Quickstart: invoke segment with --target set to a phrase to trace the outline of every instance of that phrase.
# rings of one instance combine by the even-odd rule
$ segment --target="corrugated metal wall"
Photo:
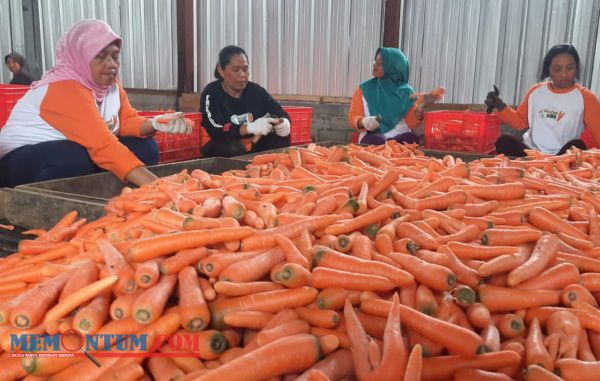
[[[417,89],[424,91],[443,84],[447,90],[445,102],[458,103],[481,103],[494,83],[498,85],[504,100],[511,104],[520,102],[528,88],[538,81],[538,74],[543,56],[550,47],[558,43],[571,42],[579,52],[582,66],[581,83],[600,94],[600,0],[512,0],[492,1],[470,0],[405,0],[401,47],[407,54],[412,66],[410,83]]]
[[[59,37],[77,21],[93,18],[105,20],[124,40],[121,67],[121,82],[127,87],[153,89],[177,89],[177,41],[176,18],[176,0],[39,0],[39,7],[42,55],[41,65],[44,71],[53,66],[55,48]],[[1,0],[0,5],[0,49],[2,53],[12,50],[23,51],[23,17],[21,13],[21,0]],[[0,73],[0,82],[6,83],[12,78],[4,64]]]
[[[273,93],[333,96],[351,96],[356,86],[370,76],[374,53],[381,40],[382,12],[383,0],[205,0],[197,3],[198,47],[197,65],[198,69],[198,91],[214,79],[213,73],[220,49],[231,44],[243,47],[249,56],[252,81],[259,83]]]
[[[0,70],[0,83],[8,83],[13,75],[9,72],[4,63],[4,56],[10,52],[15,51],[20,53],[24,53],[24,41],[23,22],[21,0],[2,0],[0,3],[0,51],[2,58],[2,67]]]

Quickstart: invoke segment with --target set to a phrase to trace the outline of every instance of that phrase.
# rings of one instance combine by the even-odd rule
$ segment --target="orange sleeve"
[[[350,107],[348,114],[348,121],[351,127],[355,129],[355,130],[359,130],[358,125],[358,121],[365,116],[363,104],[363,98],[361,89],[358,86],[353,95]]]
[[[589,131],[594,138],[597,144],[600,146],[600,101],[594,93],[588,89],[582,87],[582,92],[584,103],[584,110],[583,121],[585,126]]]
[[[530,96],[533,91],[543,85],[545,83],[539,83],[534,85],[528,90],[522,103],[518,106],[516,110],[509,106],[507,106],[504,110],[497,112],[497,114],[502,122],[508,124],[512,128],[516,130],[524,130],[529,128],[528,121],[528,101]]]
[[[132,107],[124,90],[120,82],[118,83],[120,102],[119,118],[120,124],[119,136],[130,136],[141,137],[141,126],[147,118],[139,116],[137,110]]]
[[[406,114],[404,118],[407,125],[411,130],[416,129],[421,124],[422,120],[418,119],[415,114],[415,112],[417,108],[417,104],[416,102]]]
[[[48,90],[40,106],[40,117],[54,128],[62,133],[66,138],[79,144],[86,148],[92,159],[98,166],[111,172],[123,180],[130,171],[144,165],[141,161],[126,147],[119,142],[117,138],[110,130],[100,115],[91,91],[85,88],[75,81],[63,81],[48,85]],[[75,103],[77,107],[71,107]]]

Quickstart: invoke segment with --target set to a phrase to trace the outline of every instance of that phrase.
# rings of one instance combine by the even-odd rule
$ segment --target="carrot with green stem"
[[[352,272],[386,277],[399,286],[405,285],[413,281],[413,277],[407,272],[387,264],[376,261],[372,261],[346,255],[324,247],[314,247],[313,262],[314,266],[321,266],[339,270]]]
[[[436,250],[441,245],[436,239],[413,223],[409,222],[403,222],[398,224],[396,230],[396,235],[400,238],[408,238],[416,243],[419,247],[430,250]]]
[[[418,282],[426,285],[436,290],[443,291],[448,291],[456,284],[456,278],[454,274],[449,268],[426,262],[414,256],[397,253],[389,254],[391,259],[398,263],[415,278]]]
[[[259,381],[286,374],[304,371],[316,363],[321,358],[319,341],[311,334],[298,334],[276,340],[234,359],[220,367],[201,374],[193,379],[199,381],[227,380],[236,378],[243,373],[246,381]],[[265,364],[264,359],[268,359],[269,365]],[[194,376],[194,372],[185,377]]]
[[[105,264],[109,274],[118,276],[118,280],[113,289],[116,295],[120,295],[130,293],[137,289],[137,285],[135,279],[135,272],[133,269],[123,256],[112,244],[105,240],[98,240],[96,243],[99,249],[104,256]]]
[[[259,292],[247,295],[214,301],[211,306],[211,320],[217,329],[223,327],[223,316],[227,313],[232,311],[249,310],[274,313],[289,308],[294,308],[307,305],[315,301],[318,291],[311,287],[300,287],[293,289],[287,289]]]
[[[183,268],[190,265],[195,265],[202,259],[208,257],[208,250],[204,247],[193,249],[185,249],[178,252],[174,255],[167,258],[159,263],[159,269],[161,274],[167,275],[174,274],[178,272]]]
[[[271,279],[273,282],[281,284],[289,288],[294,288],[304,286],[310,286],[312,282],[312,273],[305,268],[295,263],[282,262],[272,267],[270,274]]]
[[[150,287],[154,285],[158,282],[160,275],[160,267],[163,261],[163,258],[155,258],[157,259],[150,260],[143,263],[135,270],[135,276],[134,274],[135,281],[138,287],[142,288],[146,288]]]
[[[256,251],[238,252],[224,252],[211,254],[207,257],[200,259],[197,264],[197,269],[202,273],[209,277],[218,277],[221,272],[230,265],[238,262],[258,256],[266,252],[266,250],[254,250]]]
[[[171,296],[178,278],[174,275],[163,275],[157,284],[143,291],[134,302],[133,307],[133,317],[141,324],[147,325],[158,319],[164,309],[168,299]]]
[[[110,291],[106,290],[94,298],[85,306],[77,311],[73,319],[72,323],[74,327],[84,334],[92,335],[100,329],[109,315]]]
[[[354,218],[350,221],[337,223],[326,227],[324,232],[327,234],[337,235],[350,233],[361,229],[369,225],[383,221],[391,217],[396,213],[399,213],[399,208],[391,205],[383,205]]]
[[[31,290],[13,306],[10,312],[9,321],[15,328],[26,329],[36,326],[44,319],[44,314],[57,300],[60,292],[71,275],[73,274],[74,270],[61,274],[43,283],[38,287]]]
[[[573,283],[567,286],[562,289],[562,293],[561,298],[563,305],[570,307],[576,301],[588,304],[596,308],[600,308],[599,307],[598,303],[590,291],[581,285]]]
[[[142,293],[143,289],[139,289],[134,292],[130,294],[125,294],[116,298],[110,305],[109,309],[109,313],[112,319],[116,321],[117,320],[125,319],[132,316],[133,312],[133,305],[138,296]]]
[[[481,237],[482,244],[490,246],[514,245],[536,241],[544,234],[541,231],[532,229],[513,230],[503,229],[489,229],[484,231]]]
[[[412,329],[435,342],[444,346],[452,353],[456,353],[467,358],[472,358],[485,350],[482,339],[473,331],[445,321],[428,316],[403,305],[399,305],[400,318],[403,323],[409,330]],[[364,312],[373,315],[383,317],[388,316],[391,305],[391,302],[378,299],[369,299],[363,301],[360,308]]]
[[[560,302],[560,291],[546,290],[524,290],[486,285],[479,286],[479,297],[481,302],[492,312],[511,311],[535,307],[558,305]]]
[[[271,269],[277,264],[283,262],[285,259],[283,252],[280,248],[275,248],[259,255],[230,265],[219,274],[219,281],[247,282],[260,280],[264,276],[270,273]]]
[[[179,296],[179,301],[181,321],[181,326],[188,331],[199,331],[204,329],[210,323],[210,312],[200,287],[196,270],[192,266],[187,266],[178,272]]]

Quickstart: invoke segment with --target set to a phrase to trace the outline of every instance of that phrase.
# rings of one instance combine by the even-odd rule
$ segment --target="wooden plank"
[[[399,32],[400,18],[401,0],[386,0],[385,4],[384,13],[384,26],[383,47],[392,47],[399,48]]]

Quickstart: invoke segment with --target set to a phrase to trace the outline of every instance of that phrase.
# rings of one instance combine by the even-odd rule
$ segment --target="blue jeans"
[[[359,144],[376,145],[383,145],[388,140],[395,140],[399,143],[418,143],[419,141],[418,136],[412,132],[406,132],[398,135],[393,138],[388,138],[383,134],[376,132],[368,132],[362,139]]]
[[[21,147],[5,155],[0,161],[0,187],[12,187],[23,184],[61,178],[81,176],[103,171],[92,160],[87,150],[79,144],[69,140],[54,140]],[[135,137],[120,137],[119,141],[131,151],[146,165],[155,165],[158,161],[158,147],[153,138],[144,139]]]

